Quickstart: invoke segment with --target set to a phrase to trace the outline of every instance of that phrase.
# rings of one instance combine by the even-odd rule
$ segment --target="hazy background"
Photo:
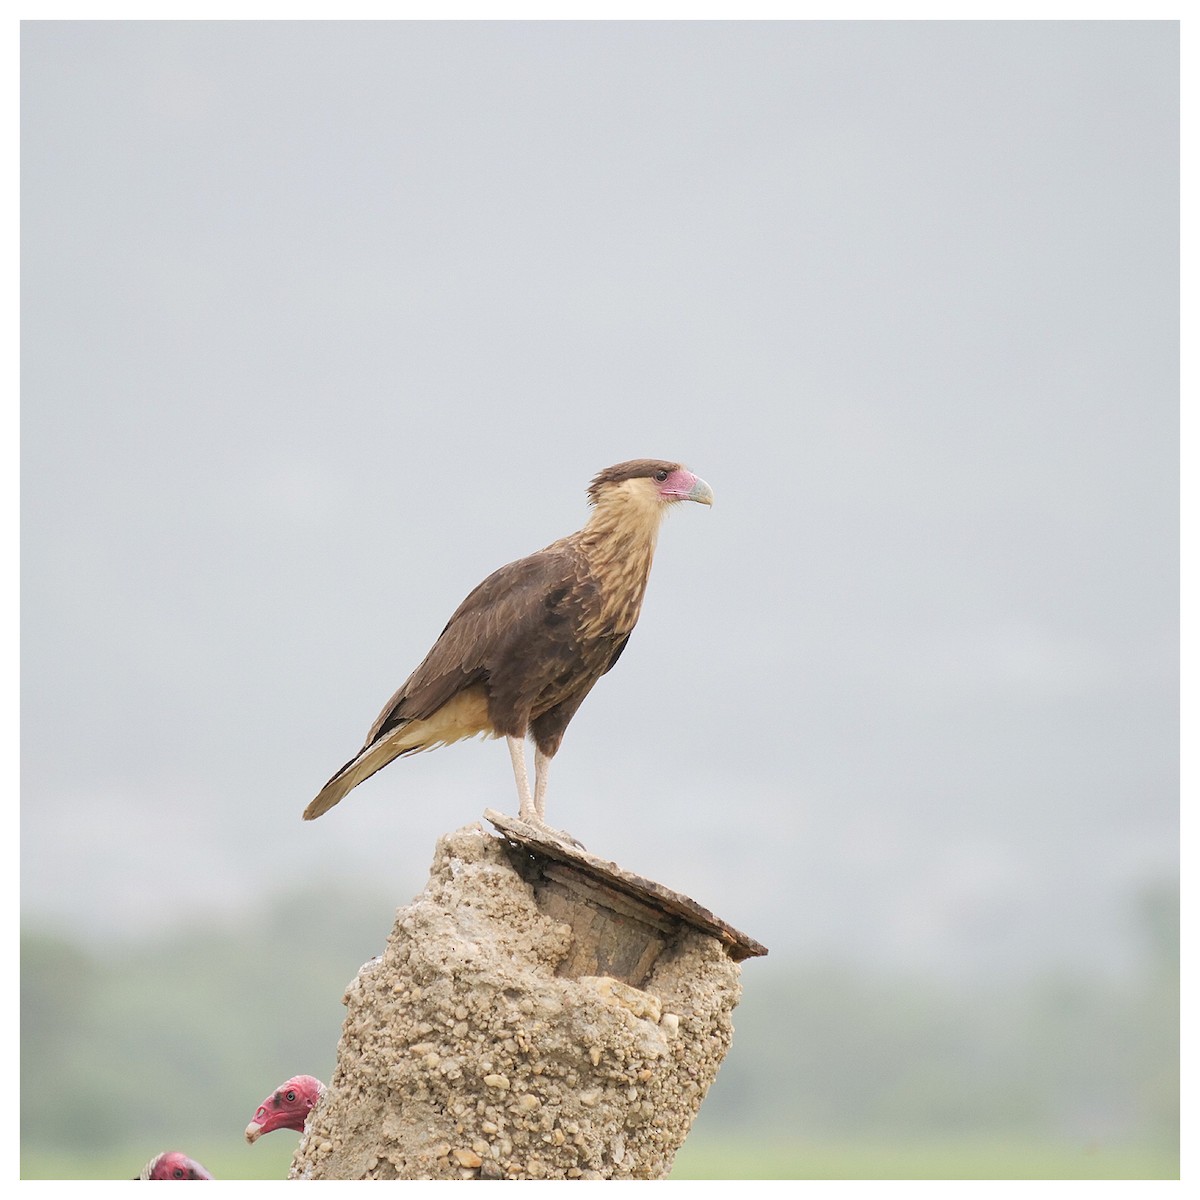
[[[1142,918],[1177,880],[1178,29],[1174,23],[49,23],[22,26],[23,546],[22,898],[25,921],[101,957],[215,920],[250,931],[288,890],[358,888],[382,898],[377,941],[424,880],[436,836],[516,801],[503,743],[467,743],[389,767],[312,825],[299,812],[346,758],[468,590],[492,569],[580,526],[591,474],[630,456],[676,457],[714,486],[716,506],[678,511],[664,528],[644,612],[626,655],[579,711],[553,768],[548,816],[604,856],[689,894],[772,949],[743,968],[747,998],[834,960],[861,981],[904,976],[981,995],[1071,970],[1094,988],[1140,989],[1151,970]],[[1147,1019],[1172,1028],[1168,999]]]

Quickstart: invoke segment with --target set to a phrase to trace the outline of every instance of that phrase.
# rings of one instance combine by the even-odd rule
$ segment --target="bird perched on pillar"
[[[548,770],[570,720],[598,679],[614,666],[624,649],[640,613],[661,520],[671,506],[684,500],[712,505],[712,488],[678,462],[639,458],[599,471],[587,491],[592,511],[584,528],[492,573],[458,607],[427,656],[385,706],[369,732],[361,750],[328,781],[302,814],[307,821],[324,814],[355,787],[394,759],[478,735],[507,738],[518,792],[520,819],[553,833],[544,820]],[[529,736],[535,744],[535,783],[531,792],[523,745]]]

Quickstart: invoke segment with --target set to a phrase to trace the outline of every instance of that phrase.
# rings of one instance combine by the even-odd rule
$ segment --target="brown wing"
[[[388,702],[367,735],[365,746],[370,746],[400,724],[429,717],[460,692],[477,683],[490,681],[495,673],[521,670],[536,673],[541,662],[561,660],[564,641],[570,642],[570,630],[560,628],[566,618],[562,608],[572,608],[591,587],[581,557],[564,541],[500,568],[479,584],[462,602],[423,661]]]
[[[319,817],[355,787],[397,757],[484,732],[524,735],[540,699],[539,713],[576,686],[589,687],[596,673],[590,661],[596,656],[582,649],[576,632],[598,589],[581,554],[565,539],[537,553],[503,567],[484,580],[459,606],[426,658],[390,700],[373,725],[361,751],[330,778],[302,815],[309,820]]]

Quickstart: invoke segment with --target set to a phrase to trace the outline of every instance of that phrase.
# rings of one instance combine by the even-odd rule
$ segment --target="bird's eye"
[[[176,1179],[182,1179],[184,1176],[184,1172],[181,1167],[174,1168],[172,1173],[172,1177]]]
[[[297,1094],[294,1090],[290,1090],[285,1094],[285,1098],[287,1102],[292,1103],[296,1101]]]
[[[668,477],[668,471],[661,469],[655,473],[654,477],[657,482],[664,482]]]

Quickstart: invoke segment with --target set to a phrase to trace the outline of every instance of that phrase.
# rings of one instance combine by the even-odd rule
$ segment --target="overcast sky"
[[[244,911],[281,886],[344,879],[386,888],[403,905],[422,887],[437,835],[517,802],[504,743],[466,743],[391,765],[315,824],[299,818],[473,585],[496,567],[580,526],[591,475],[630,456],[678,458],[713,485],[716,505],[675,512],[664,528],[642,618],[625,655],[579,710],[554,765],[547,815],[598,853],[692,896],[782,955],[823,954],[971,974],[1065,961],[1120,966],[1129,949],[1128,902],[1140,886],[1177,873],[1178,35],[1172,22],[1079,23],[25,23],[22,36],[23,508],[22,892],[25,916],[69,921],[82,931],[128,934],[208,911]]]

